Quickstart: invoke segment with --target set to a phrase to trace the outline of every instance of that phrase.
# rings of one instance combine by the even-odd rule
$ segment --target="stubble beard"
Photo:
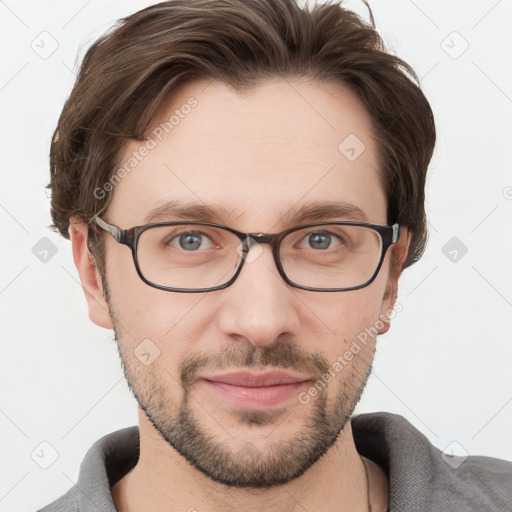
[[[290,369],[321,376],[329,370],[329,362],[319,354],[311,354],[294,344],[278,342],[256,349],[249,345],[238,343],[219,355],[193,354],[182,363],[179,370],[182,398],[179,404],[172,401],[165,390],[171,385],[176,386],[176,381],[167,377],[168,371],[160,364],[144,365],[132,354],[136,344],[123,329],[112,307],[107,288],[106,295],[114,326],[114,332],[124,374],[130,390],[150,422],[163,439],[201,473],[216,482],[239,488],[267,488],[284,484],[300,476],[322,457],[336,441],[348,422],[361,396],[372,368],[373,348],[366,347],[327,385],[309,403],[292,406],[311,408],[303,427],[288,439],[278,439],[279,424],[294,414],[293,409],[285,408],[262,410],[231,410],[241,428],[246,428],[247,443],[235,448],[221,438],[227,435],[217,421],[210,416],[216,414],[199,402],[192,392],[200,370],[225,367],[247,369],[258,367]],[[275,424],[271,432],[275,439],[262,446],[260,442],[251,442],[251,432],[257,433],[259,427]],[[337,384],[338,389],[334,398],[327,398],[328,390]],[[219,435],[215,435],[215,429],[219,429]],[[199,411],[201,418],[193,410]]]

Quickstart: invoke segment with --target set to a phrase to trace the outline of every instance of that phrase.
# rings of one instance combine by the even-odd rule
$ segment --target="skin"
[[[107,254],[106,274],[102,279],[86,246],[87,229],[84,223],[73,217],[70,230],[74,258],[86,296],[91,320],[99,326],[114,329],[125,374],[139,403],[140,457],[136,467],[113,487],[113,497],[118,511],[220,510],[343,511],[367,510],[366,479],[363,462],[355,448],[349,418],[369,375],[377,338],[371,338],[307,405],[294,397],[266,411],[240,410],[197,380],[203,374],[242,369],[257,371],[285,368],[317,378],[350,348],[351,341],[394,307],[400,273],[390,274],[390,250],[374,283],[362,289],[348,292],[312,292],[291,287],[278,275],[269,245],[261,245],[262,251],[251,263],[246,263],[235,283],[222,291],[189,294],[168,292],[147,286],[137,275],[130,251],[104,232]],[[272,79],[241,95],[216,80],[199,80],[184,84],[162,105],[150,128],[154,129],[192,96],[199,102],[114,189],[112,200],[102,218],[123,229],[140,225],[149,210],[172,199],[222,205],[233,215],[212,220],[244,232],[276,233],[294,226],[282,223],[285,212],[310,201],[345,201],[363,209],[369,222],[386,226],[386,198],[378,173],[379,165],[372,124],[356,96],[340,84]],[[386,510],[388,482],[382,469],[368,460],[373,511]],[[337,147],[350,134],[356,134],[367,148],[355,161],[349,161]],[[146,367],[133,354],[143,339],[150,339],[160,349],[160,356]],[[405,259],[410,238],[404,228],[399,243],[392,247],[400,263]],[[124,162],[144,144],[133,140],[125,146],[120,162]],[[380,325],[379,335],[389,330],[389,320]]]

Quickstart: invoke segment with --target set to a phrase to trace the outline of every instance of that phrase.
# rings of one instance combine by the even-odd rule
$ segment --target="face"
[[[247,259],[237,280],[226,289],[203,293],[168,292],[148,286],[137,275],[130,250],[104,232],[107,257],[106,272],[102,282],[110,314],[108,320],[99,311],[101,292],[89,300],[91,317],[97,324],[114,328],[125,375],[142,411],[159,434],[197,469],[217,482],[240,487],[266,487],[281,484],[301,475],[335,443],[347,423],[367,380],[375,347],[375,336],[367,334],[363,343],[360,334],[376,326],[381,333],[388,329],[381,316],[392,309],[397,277],[389,274],[389,250],[375,282],[363,289],[345,292],[314,292],[290,287],[279,275],[269,245],[261,244],[255,257]],[[240,95],[222,83],[202,80],[182,85],[161,109],[148,132],[154,143],[130,142],[119,159],[130,169],[115,187],[111,204],[101,218],[123,229],[146,223],[148,212],[170,201],[211,206],[217,214],[212,218],[178,217],[170,212],[153,220],[203,220],[225,225],[243,232],[276,233],[298,225],[292,214],[313,203],[337,203],[359,208],[365,219],[346,212],[319,221],[361,220],[386,226],[386,199],[378,172],[379,166],[371,123],[355,96],[340,85],[283,81],[276,78]],[[240,371],[258,374],[281,370],[301,382],[273,388],[263,400],[261,390],[254,396],[238,388],[235,392],[204,378]],[[405,257],[404,234],[395,249]],[[355,157],[346,147],[356,140]],[[303,218],[301,224],[319,222]],[[161,124],[171,120],[164,130]]]

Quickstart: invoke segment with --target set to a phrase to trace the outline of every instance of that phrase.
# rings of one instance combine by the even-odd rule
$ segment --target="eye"
[[[210,238],[203,233],[199,232],[185,232],[174,236],[168,241],[169,245],[179,248],[186,251],[195,251],[199,249],[206,249],[210,247],[212,243]]]
[[[325,250],[331,248],[331,243],[341,241],[340,237],[331,232],[325,231],[316,231],[307,235],[306,240],[309,248],[320,250]]]

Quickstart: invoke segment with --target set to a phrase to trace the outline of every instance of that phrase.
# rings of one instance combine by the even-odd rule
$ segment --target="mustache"
[[[302,373],[306,373],[317,379],[327,372],[330,366],[326,358],[322,354],[308,352],[301,347],[287,342],[281,342],[256,348],[241,342],[223,349],[221,353],[213,354],[207,354],[203,352],[193,352],[180,366],[179,370],[182,386],[187,389],[198,379],[198,375],[205,370],[217,370],[227,368],[248,369],[258,367],[264,367],[268,369],[292,369]]]

